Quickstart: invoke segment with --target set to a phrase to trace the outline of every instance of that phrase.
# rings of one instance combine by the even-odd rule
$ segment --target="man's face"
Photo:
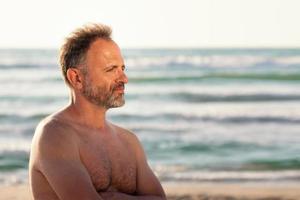
[[[89,101],[94,104],[106,108],[106,109],[123,106],[125,102],[124,95],[124,86],[128,81],[128,80],[124,72],[125,67],[123,59],[119,48],[115,42],[101,39],[98,39],[91,45],[87,53],[86,60],[86,67],[83,71],[84,76],[82,92],[83,96]]]

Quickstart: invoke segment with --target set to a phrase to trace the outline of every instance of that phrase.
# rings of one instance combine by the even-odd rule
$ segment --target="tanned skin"
[[[36,200],[94,200],[117,199],[121,200],[142,199],[157,200],[166,199],[162,186],[148,165],[144,151],[138,139],[133,133],[106,120],[106,112],[109,107],[97,103],[95,99],[89,99],[83,94],[86,86],[101,88],[104,94],[109,94],[118,104],[122,104],[124,93],[124,86],[128,81],[124,68],[124,62],[118,45],[113,40],[96,39],[89,47],[86,57],[86,76],[78,67],[68,69],[67,76],[70,83],[70,103],[66,107],[42,120],[37,127],[32,144],[29,169],[30,175],[30,184],[33,197]]]

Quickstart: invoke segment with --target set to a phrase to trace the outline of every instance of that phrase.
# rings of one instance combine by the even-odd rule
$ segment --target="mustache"
[[[120,89],[125,89],[125,84],[121,82],[122,83],[117,83],[113,88],[113,90]]]

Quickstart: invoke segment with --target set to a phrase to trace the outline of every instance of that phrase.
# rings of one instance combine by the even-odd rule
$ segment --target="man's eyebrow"
[[[115,64],[111,64],[113,65],[110,65],[104,68],[104,70],[106,70],[119,67],[119,66]],[[124,64],[120,67],[122,67],[122,69],[126,68],[126,66]]]

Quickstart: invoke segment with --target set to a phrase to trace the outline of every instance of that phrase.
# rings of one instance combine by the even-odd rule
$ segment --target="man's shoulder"
[[[51,115],[45,118],[40,121],[36,128],[35,135],[43,136],[45,137],[49,135],[51,135],[51,137],[56,137],[66,136],[69,134],[65,134],[63,133],[69,129],[67,124],[62,122],[62,120]]]
[[[38,124],[35,131],[35,135],[39,135],[39,136],[43,135],[48,136],[46,135],[51,134],[53,138],[54,137],[57,135],[58,136],[64,132],[69,130],[70,128],[70,126],[67,122],[66,124],[65,116],[67,112],[66,113],[66,108],[64,108],[60,110],[51,114],[42,119]]]
[[[32,142],[31,146],[30,163],[30,170],[34,169],[39,171],[43,170],[46,165],[47,167],[49,163],[66,161],[74,159],[78,159],[78,148],[77,141],[72,133],[72,132],[65,130],[68,129],[66,124],[55,118],[49,116],[40,121],[36,129]]]
[[[70,126],[61,120],[50,115],[40,121],[36,128],[33,140],[32,147],[33,148],[43,149],[48,150],[59,150],[60,147],[65,147],[74,143],[74,135],[72,130]]]

